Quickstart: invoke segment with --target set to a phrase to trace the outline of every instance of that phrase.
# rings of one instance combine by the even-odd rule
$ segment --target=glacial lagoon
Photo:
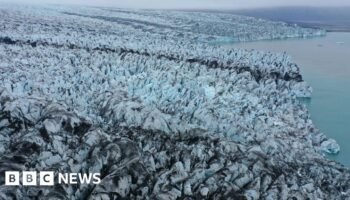
[[[313,88],[313,94],[311,99],[307,104],[313,121],[316,126],[330,138],[334,138],[340,146],[341,150],[339,154],[331,157],[333,159],[338,161],[348,167],[350,167],[350,33],[330,32],[324,37],[309,39],[278,40],[272,41],[263,41],[242,43],[230,44],[229,46],[237,48],[254,49],[273,52],[284,52],[288,53],[300,68],[304,78]]]

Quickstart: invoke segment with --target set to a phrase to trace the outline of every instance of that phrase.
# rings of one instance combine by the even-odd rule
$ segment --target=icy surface
[[[239,41],[319,36],[324,32],[320,30],[306,29],[285,24],[232,15],[213,13],[166,11],[153,11],[66,7],[17,7],[1,5],[0,13],[0,172],[11,170],[54,170],[58,172],[100,172],[103,178],[100,185],[59,185],[51,188],[29,187],[9,189],[5,186],[0,186],[0,198],[7,199],[12,196],[22,199],[29,198],[56,199],[169,199],[186,198],[231,199],[286,199],[294,197],[298,199],[349,199],[349,171],[337,163],[324,159],[322,152],[337,153],[339,148],[334,140],[328,139],[314,126],[305,107],[297,101],[297,97],[310,97],[312,89],[302,78],[297,65],[285,54],[274,54],[251,50],[229,49],[207,44],[229,38]]]

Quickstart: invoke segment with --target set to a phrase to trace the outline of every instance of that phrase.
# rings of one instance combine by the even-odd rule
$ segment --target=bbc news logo
[[[5,171],[5,185],[10,186],[18,186],[22,184],[24,186],[52,186],[56,184],[56,183],[61,184],[98,184],[101,182],[100,173],[60,173],[59,172],[55,180],[55,173],[52,171],[42,171],[38,173],[35,171],[22,171],[22,177],[19,171]]]

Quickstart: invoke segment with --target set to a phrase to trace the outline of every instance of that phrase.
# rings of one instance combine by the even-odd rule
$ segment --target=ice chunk
[[[340,150],[340,147],[334,139],[329,139],[321,143],[321,150],[329,154],[338,154]]]

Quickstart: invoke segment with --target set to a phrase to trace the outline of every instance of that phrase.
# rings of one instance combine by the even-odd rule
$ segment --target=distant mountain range
[[[267,8],[251,9],[228,11],[231,13],[248,16],[272,20],[284,21],[290,23],[295,23],[301,26],[308,27],[319,28],[323,28],[329,31],[350,31],[350,7],[275,7],[273,8]]]

